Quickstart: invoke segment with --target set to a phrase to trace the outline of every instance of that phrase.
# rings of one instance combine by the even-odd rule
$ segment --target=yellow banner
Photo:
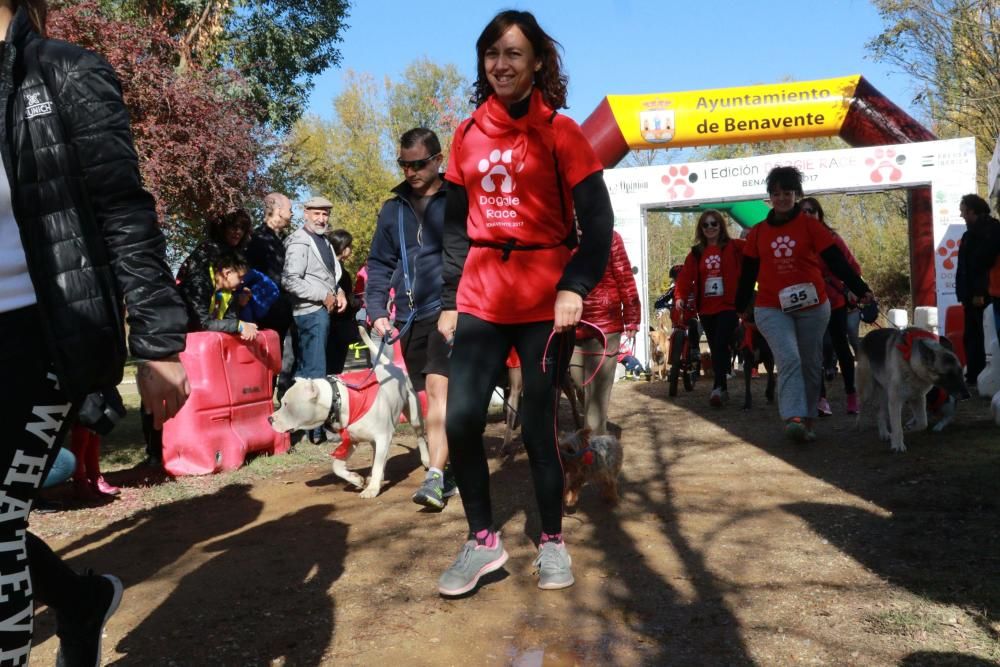
[[[698,91],[641,95],[609,95],[607,99],[624,138],[632,149],[681,147],[837,135],[853,98],[860,75],[839,78]]]

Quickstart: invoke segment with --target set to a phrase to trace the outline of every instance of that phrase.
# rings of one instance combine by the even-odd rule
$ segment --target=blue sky
[[[605,95],[669,92],[776,82],[786,77],[803,80],[860,74],[901,107],[911,111],[912,85],[904,75],[871,60],[864,44],[882,31],[881,17],[867,0],[766,0],[762,2],[651,0],[544,0],[533,4],[470,0],[434,0],[422,4],[398,0],[355,0],[341,44],[342,64],[318,77],[308,111],[323,117],[332,116],[332,99],[340,92],[346,69],[396,79],[408,64],[422,55],[439,64],[453,63],[469,79],[474,75],[476,38],[490,18],[504,8],[532,10],[544,29],[564,45],[564,66],[570,76],[569,115],[580,122],[589,115]]]

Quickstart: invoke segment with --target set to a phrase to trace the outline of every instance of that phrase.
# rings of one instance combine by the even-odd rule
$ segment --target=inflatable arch
[[[632,149],[685,147],[837,135],[854,147],[933,141],[934,135],[879,92],[859,74],[838,78],[708,90],[640,95],[609,95],[580,126],[606,168],[614,166]],[[918,186],[908,189],[908,208],[911,262],[911,291],[914,304],[937,305],[935,285],[935,251],[930,187]]]

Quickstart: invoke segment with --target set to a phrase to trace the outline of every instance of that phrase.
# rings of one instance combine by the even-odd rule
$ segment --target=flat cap
[[[321,196],[312,196],[302,205],[306,209],[330,209],[334,206],[329,200]]]

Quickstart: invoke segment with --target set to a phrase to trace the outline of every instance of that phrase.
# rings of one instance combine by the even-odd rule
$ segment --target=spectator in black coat
[[[343,372],[349,346],[359,339],[355,317],[358,307],[354,297],[353,280],[346,268],[346,264],[353,251],[353,236],[347,230],[337,229],[330,234],[329,238],[335,254],[343,269],[338,285],[347,296],[348,306],[343,312],[331,312],[331,324],[328,339],[326,362],[328,374],[339,374]]]
[[[246,255],[250,268],[262,273],[280,287],[284,263],[285,249],[283,241],[292,220],[292,203],[288,197],[280,193],[270,193],[264,199],[264,221],[253,230],[246,251]],[[271,307],[266,315],[258,321],[259,327],[275,330],[278,334],[282,346],[293,322],[291,304],[286,292],[282,291],[277,300]]]
[[[964,334],[963,339],[966,356],[966,383],[974,386],[985,365],[985,352],[983,318],[984,311],[989,302],[989,274],[1000,249],[1000,221],[990,216],[990,207],[984,199],[975,194],[968,194],[962,197],[960,204],[960,215],[966,222],[967,230],[963,235],[960,243],[955,281],[956,295],[964,310]]]

